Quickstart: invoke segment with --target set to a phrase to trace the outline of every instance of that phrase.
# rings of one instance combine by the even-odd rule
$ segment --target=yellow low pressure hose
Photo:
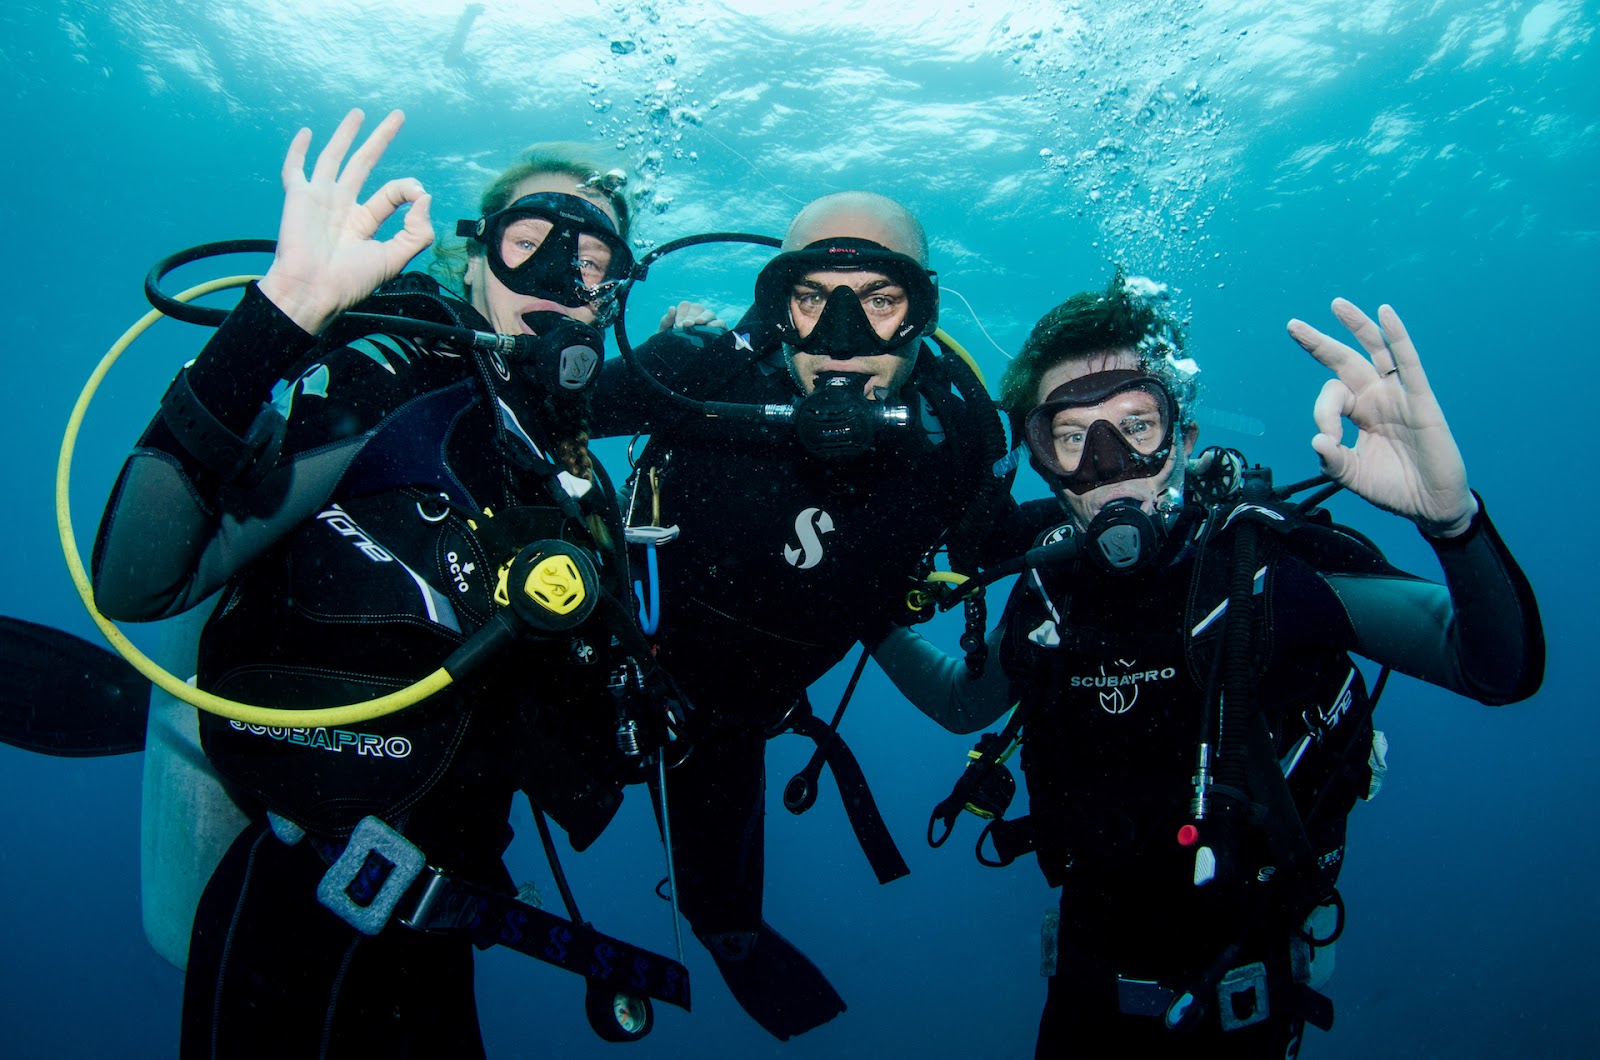
[[[975,359],[965,347],[941,328],[936,328],[933,334],[934,340],[949,352],[954,354],[966,363],[982,386],[987,390],[987,382]]]
[[[987,390],[987,383],[975,359],[965,347],[941,328],[936,328],[932,337],[942,348],[964,361],[971,370],[979,383]],[[968,580],[968,576],[955,572],[933,570],[924,579],[929,582],[941,582],[959,586]]]
[[[302,710],[271,708],[232,701],[197,689],[158,665],[130,642],[120,629],[97,609],[91,583],[80,554],[71,523],[69,489],[72,458],[83,418],[105,375],[129,345],[164,315],[153,309],[133,325],[108,350],[86,382],[69,417],[58,460],[55,501],[58,530],[69,573],[90,616],[112,646],[143,675],[172,696],[199,709],[245,724],[277,728],[338,727],[366,722],[412,706],[448,686],[454,678],[443,667],[404,689],[373,699],[343,706]],[[260,277],[245,275],[215,279],[192,287],[175,296],[184,303],[214,291],[243,286]]]

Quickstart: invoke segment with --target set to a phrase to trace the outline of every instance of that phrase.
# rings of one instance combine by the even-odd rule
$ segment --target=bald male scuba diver
[[[980,383],[962,360],[933,346],[939,296],[919,225],[904,208],[881,196],[847,192],[812,204],[795,219],[781,253],[760,272],[751,309],[732,329],[658,335],[637,350],[637,365],[607,362],[591,422],[595,435],[651,434],[631,478],[630,534],[653,549],[656,587],[644,604],[658,656],[693,705],[693,754],[666,776],[678,829],[675,852],[682,909],[743,1008],[774,1036],[784,1040],[834,1018],[846,1006],[819,969],[764,918],[765,743],[785,731],[817,739],[817,756],[786,788],[785,805],[797,814],[811,805],[824,762],[845,792],[854,828],[881,883],[906,873],[857,765],[833,727],[812,715],[805,692],[859,641],[873,641],[907,606],[905,600],[942,546],[975,550],[982,542],[952,542],[965,515],[983,511],[976,524],[1000,537],[1014,508],[991,466],[1005,451],[999,420]],[[646,374],[700,403],[698,409],[662,399]]]
[[[583,849],[605,828],[646,757],[669,739],[675,701],[632,616],[620,520],[608,479],[587,454],[583,425],[615,286],[631,265],[621,200],[574,178],[574,162],[535,161],[508,175],[503,200],[458,228],[468,239],[468,301],[401,267],[432,240],[425,194],[415,180],[391,181],[361,204],[359,188],[400,124],[392,114],[347,161],[361,115],[352,111],[305,178],[306,131],[295,138],[285,164],[286,205],[273,265],[177,378],[124,468],[103,519],[93,563],[99,608],[118,619],[159,619],[221,594],[199,640],[198,688],[235,701],[281,709],[278,725],[202,716],[200,735],[209,760],[249,819],[202,895],[188,952],[182,1056],[483,1056],[473,988],[473,948],[504,944],[585,976],[590,1023],[611,1040],[633,1040],[650,1029],[649,997],[688,1007],[687,976],[680,964],[606,937],[582,921],[552,855],[570,920],[523,901],[501,861],[512,794],[526,792],[548,852],[547,814]],[[395,714],[347,725],[295,725],[296,712],[381,696],[438,669],[454,678],[450,686]],[[372,233],[399,203],[412,203],[401,234],[380,242]],[[618,749],[616,730],[633,720],[637,756]]]
[[[1344,918],[1336,883],[1344,859],[1346,814],[1382,783],[1385,742],[1372,724],[1373,701],[1351,652],[1492,705],[1532,696],[1543,677],[1543,635],[1532,591],[1476,498],[1403,325],[1386,306],[1377,324],[1343,300],[1334,311],[1366,347],[1368,358],[1297,321],[1290,333],[1338,376],[1317,404],[1318,448],[1328,477],[1274,490],[1269,472],[1218,452],[1203,464],[1243,471],[1243,482],[1184,482],[1194,438],[1195,367],[1175,327],[1124,285],[1120,271],[1109,290],[1075,295],[1041,320],[1003,382],[1003,402],[1032,463],[1057,495],[1063,520],[1022,557],[984,574],[1021,573],[991,640],[1003,665],[974,679],[915,632],[895,630],[874,656],[911,702],[952,730],[976,731],[1017,705],[1004,729],[984,735],[952,794],[929,819],[929,842],[942,845],[965,809],[987,819],[977,856],[999,866],[1031,851],[1062,902],[1045,935],[1050,981],[1036,1055],[1074,1055],[1080,1042],[1112,1042],[1134,1056],[1294,1057],[1305,1023],[1328,1028],[1333,1006],[1320,992]],[[1417,523],[1444,568],[1443,586],[1395,570],[1362,535],[1333,523],[1317,505],[1340,485]],[[1004,763],[1020,744],[1029,800],[1026,818],[1004,819],[1014,785]],[[1339,442],[1340,411],[1363,432],[1354,451]],[[1302,504],[1288,496],[1333,481]]]

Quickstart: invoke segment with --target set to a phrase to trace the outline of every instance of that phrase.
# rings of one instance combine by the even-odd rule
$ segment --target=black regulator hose
[[[748,233],[724,232],[691,235],[663,243],[638,260],[616,295],[617,312],[613,332],[619,353],[623,359],[657,396],[669,402],[715,418],[748,419],[752,422],[764,422],[758,410],[741,417],[734,409],[760,410],[763,406],[737,406],[726,403],[707,403],[680,393],[659,380],[640,363],[635,348],[628,338],[625,324],[627,301],[633,285],[646,279],[651,265],[665,255],[695,246],[726,242],[744,243],[781,249],[782,241],[774,237]],[[720,415],[707,406],[728,406]]]
[[[160,283],[168,274],[187,264],[214,257],[250,253],[274,254],[277,242],[267,239],[238,239],[201,244],[177,252],[161,259],[151,268],[144,281],[145,295],[152,306],[166,316],[188,323],[218,328],[232,310],[192,305],[165,293]],[[510,360],[533,355],[535,337],[524,335],[512,336],[474,330],[470,328],[401,316],[356,311],[339,314],[339,322],[362,324],[404,337],[437,340],[479,350],[493,351]]]
[[[153,307],[169,318],[192,324],[214,327],[220,326],[229,314],[230,310],[196,305],[184,302],[165,293],[160,286],[161,279],[183,265],[214,257],[251,253],[274,254],[277,241],[268,239],[238,239],[201,244],[178,251],[157,261],[147,274],[143,284],[147,299]]]
[[[940,611],[947,611],[978,590],[1004,577],[1030,570],[1058,567],[1077,558],[1082,548],[1081,535],[1075,530],[1059,541],[1033,547],[1020,556],[997,563],[961,583],[959,587],[938,601]]]

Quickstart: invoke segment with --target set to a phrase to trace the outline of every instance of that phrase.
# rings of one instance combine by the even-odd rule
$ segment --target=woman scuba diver
[[[199,641],[198,687],[233,699],[292,709],[348,703],[408,685],[519,603],[519,638],[444,691],[395,715],[342,728],[275,728],[201,717],[205,753],[250,821],[211,877],[194,918],[184,999],[182,1056],[483,1056],[473,990],[472,943],[486,944],[479,919],[529,917],[501,861],[515,789],[563,826],[580,850],[604,829],[638,767],[616,751],[618,717],[665,683],[613,600],[627,590],[613,490],[586,447],[587,401],[615,288],[631,267],[622,177],[567,149],[536,149],[488,188],[479,217],[463,223],[462,300],[404,265],[433,242],[429,196],[415,178],[391,179],[363,200],[361,189],[404,120],[393,112],[352,152],[363,116],[352,110],[305,174],[309,129],[294,136],[283,167],[285,202],[274,260],[196,359],[179,374],[122,472],[102,522],[92,567],[101,610],[128,621],[165,618],[222,593]],[[516,339],[484,347],[341,318],[354,307]],[[652,996],[687,1005],[681,967],[659,958]],[[445,924],[435,893],[475,915]],[[400,232],[379,240],[378,228],[408,205]],[[533,548],[531,566],[510,564]]]

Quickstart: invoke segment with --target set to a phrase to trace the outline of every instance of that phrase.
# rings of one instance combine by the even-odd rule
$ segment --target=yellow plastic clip
[[[508,587],[508,580],[509,572],[515,557],[507,560],[498,568],[496,586],[494,597],[495,602],[502,607],[510,606],[510,599]]]

